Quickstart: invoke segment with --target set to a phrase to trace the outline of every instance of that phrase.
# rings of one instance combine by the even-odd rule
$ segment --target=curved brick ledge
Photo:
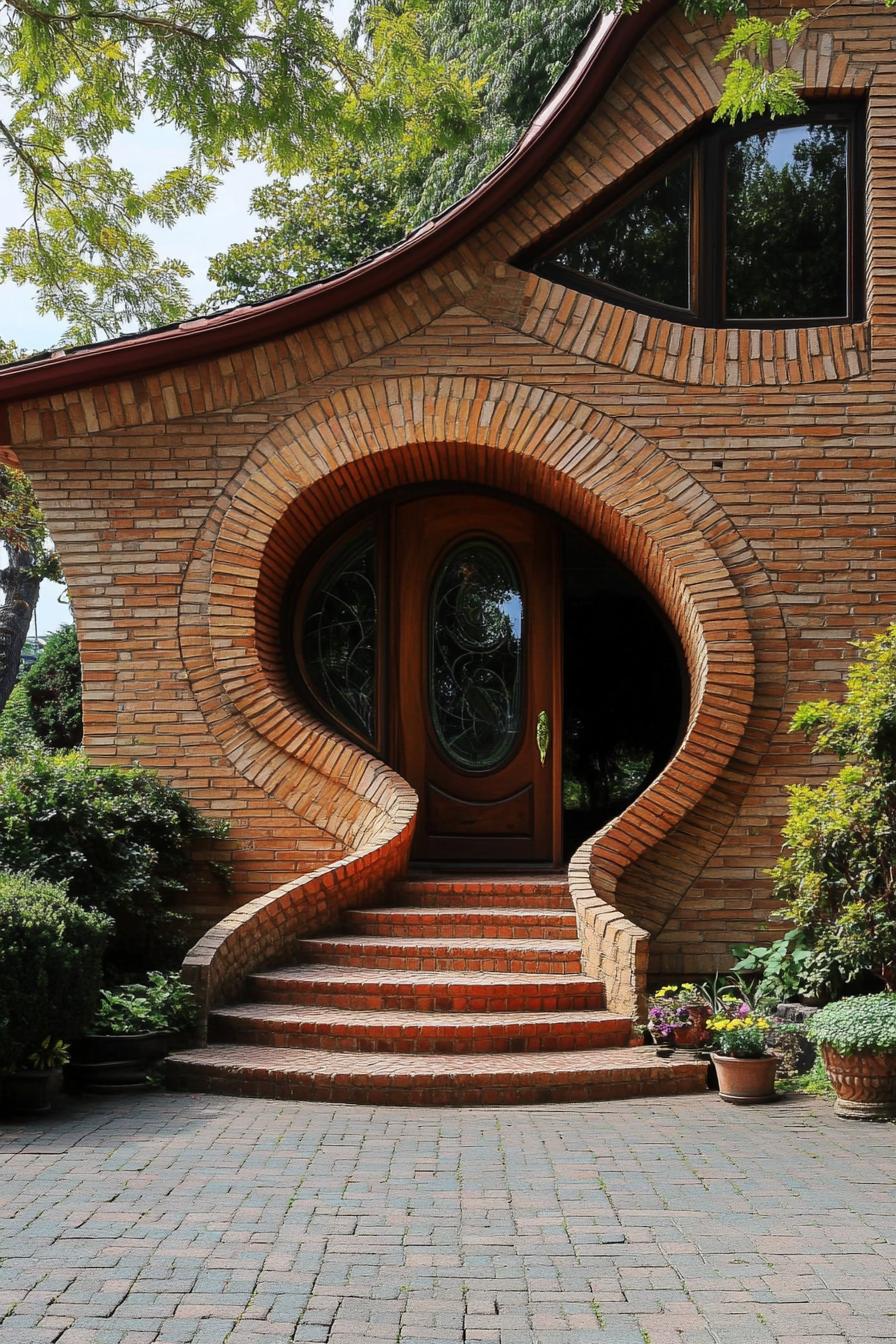
[[[416,809],[409,799],[402,824],[377,844],[306,874],[238,908],[208,931],[188,953],[181,970],[194,991],[200,1010],[200,1030],[203,1041],[206,1037],[208,1012],[237,995],[249,973],[280,965],[294,957],[297,942],[309,934],[337,923],[343,911],[369,899],[369,892],[378,890],[406,869]]]

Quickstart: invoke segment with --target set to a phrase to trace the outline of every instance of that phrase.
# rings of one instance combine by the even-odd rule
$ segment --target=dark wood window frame
[[[737,126],[701,126],[672,149],[661,154],[590,204],[571,230],[568,220],[535,247],[513,257],[513,264],[566,286],[634,310],[688,324],[710,327],[756,328],[815,327],[857,322],[864,317],[864,256],[865,103],[842,101],[810,102],[807,113],[789,118],[754,118]],[[830,122],[847,128],[847,313],[807,318],[726,318],[724,314],[725,254],[725,157],[728,146],[757,132]],[[687,309],[658,303],[549,260],[559,247],[573,243],[638,196],[646,188],[689,158],[691,162],[691,246],[690,303]]]

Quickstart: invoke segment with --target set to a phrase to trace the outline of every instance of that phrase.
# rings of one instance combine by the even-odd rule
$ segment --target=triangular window
[[[691,305],[691,268],[692,160],[689,154],[637,189],[614,208],[544,258],[535,269],[546,277],[581,287],[607,287],[655,304],[687,310]]]

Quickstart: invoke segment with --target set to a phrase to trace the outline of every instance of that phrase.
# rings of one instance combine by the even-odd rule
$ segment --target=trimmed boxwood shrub
[[[864,1052],[896,1052],[896,993],[887,992],[878,994],[858,996],[837,1001],[828,1005],[812,1016],[807,1027],[807,1034],[816,1044],[829,1046],[840,1055],[846,1056]]]
[[[80,751],[55,754],[36,751],[0,762],[0,866],[64,885],[72,900],[111,915],[116,923],[109,957],[124,966],[143,968],[164,962],[181,945],[183,920],[169,909],[173,899],[185,891],[194,845],[224,835],[226,826],[209,822],[176,790],[143,768],[92,767]]]
[[[15,1068],[47,1037],[69,1041],[82,1034],[92,1020],[99,1001],[104,951],[113,922],[100,912],[83,909],[58,886],[13,873],[0,873],[0,1072]]]

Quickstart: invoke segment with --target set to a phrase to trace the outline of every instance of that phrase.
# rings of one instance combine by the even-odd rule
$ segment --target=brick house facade
[[[787,730],[797,703],[835,690],[851,654],[850,641],[878,630],[896,608],[894,393],[896,386],[896,69],[891,16],[878,4],[847,3],[818,20],[799,54],[807,98],[853,101],[865,123],[863,306],[856,319],[797,325],[704,326],[582,292],[517,264],[657,155],[709,121],[720,92],[719,27],[652,0],[640,13],[601,25],[511,156],[471,197],[390,251],[341,276],[264,304],[0,371],[4,442],[32,479],[64,564],[84,662],[85,745],[94,762],[150,764],[208,813],[230,819],[235,888],[232,911],[196,896],[189,910],[203,933],[187,964],[211,1004],[235,997],[247,972],[287,959],[296,939],[330,927],[340,910],[372,904],[408,864],[418,799],[394,768],[321,720],[288,675],[281,614],[296,563],[327,527],[389,492],[449,485],[531,502],[595,540],[645,588],[674,630],[687,666],[687,724],[672,758],[633,803],[565,858],[585,972],[605,982],[610,1007],[638,1010],[647,973],[697,975],[723,964],[731,942],[762,936],[772,906],[766,870],[778,854],[787,783],[822,777],[830,767]]]

